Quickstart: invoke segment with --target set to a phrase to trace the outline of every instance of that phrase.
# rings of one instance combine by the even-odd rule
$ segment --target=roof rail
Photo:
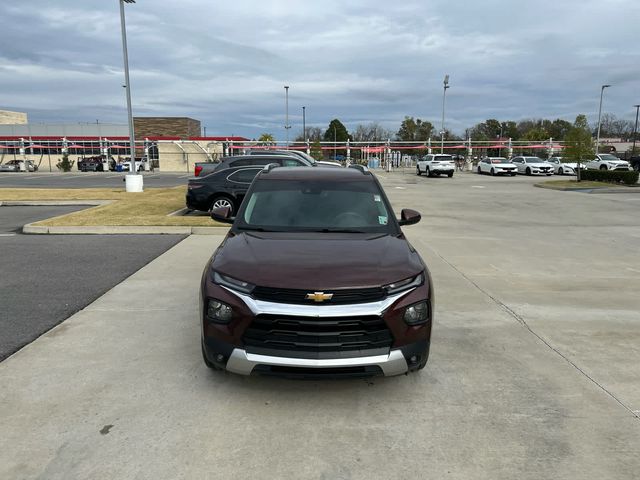
[[[370,173],[368,167],[358,164],[350,164],[348,168],[353,168],[359,170],[364,174],[366,174]]]
[[[275,168],[279,167],[281,166],[277,163],[270,163],[263,167],[262,172],[264,173],[268,173]]]

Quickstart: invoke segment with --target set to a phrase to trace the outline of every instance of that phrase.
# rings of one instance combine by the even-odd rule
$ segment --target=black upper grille
[[[287,351],[287,356],[319,358],[329,358],[358,356],[364,353],[371,355],[388,353],[393,341],[393,336],[382,318],[377,316],[348,317],[344,318],[326,318],[270,315],[258,315],[244,333],[243,339],[246,350],[252,353],[273,354],[279,351]]]
[[[326,294],[333,294],[332,299],[317,303],[318,305],[335,305],[361,303],[372,302],[381,300],[386,297],[386,291],[379,286],[374,288],[340,290],[332,290],[322,291]],[[280,303],[299,304],[316,304],[314,301],[306,298],[308,293],[314,293],[314,291],[297,289],[285,289],[256,286],[252,293],[255,299]]]

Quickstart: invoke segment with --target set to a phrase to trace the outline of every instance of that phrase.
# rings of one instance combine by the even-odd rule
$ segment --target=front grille
[[[322,291],[326,294],[333,294],[333,298],[317,303],[306,298],[307,294],[313,294],[315,291],[296,289],[285,289],[256,286],[253,291],[252,294],[255,299],[279,303],[301,304],[335,305],[365,303],[383,300],[386,296],[386,291],[380,287],[360,289],[336,290]]]
[[[388,353],[394,338],[384,321],[380,316],[342,317],[331,317],[327,318],[271,315],[262,314],[256,317],[244,333],[243,340],[247,352],[271,355],[277,355],[284,351],[287,356],[302,358],[335,358],[382,354]]]

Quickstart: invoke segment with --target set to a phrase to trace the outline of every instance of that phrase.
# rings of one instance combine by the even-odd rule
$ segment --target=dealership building
[[[128,125],[100,123],[56,124],[30,124],[27,120],[27,114],[0,110],[0,163],[14,159],[26,159],[35,162],[41,171],[54,171],[63,154],[67,153],[72,161],[87,156],[103,155],[116,160],[130,156]],[[195,162],[213,161],[236,150],[249,139],[241,137],[232,137],[202,136],[200,121],[186,117],[134,117],[134,126],[137,157],[147,157],[160,171],[192,172]]]

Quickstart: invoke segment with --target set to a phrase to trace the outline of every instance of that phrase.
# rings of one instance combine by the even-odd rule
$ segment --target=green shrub
[[[60,170],[64,172],[70,172],[75,162],[69,159],[69,154],[67,153],[63,153],[62,161],[61,159],[56,165],[56,167]]]
[[[581,180],[587,180],[614,183],[623,183],[627,185],[633,185],[637,183],[639,176],[639,171],[621,171],[599,170],[581,170]]]

